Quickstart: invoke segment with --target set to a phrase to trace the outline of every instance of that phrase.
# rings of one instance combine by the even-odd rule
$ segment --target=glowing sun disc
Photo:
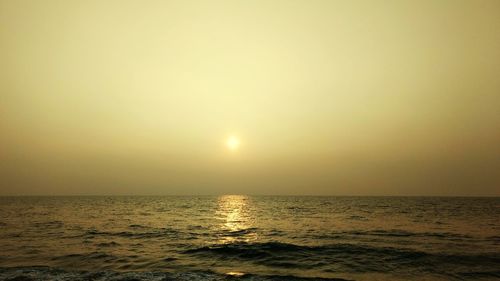
[[[234,151],[238,149],[240,145],[240,140],[235,136],[229,136],[226,141],[226,145],[229,150]]]

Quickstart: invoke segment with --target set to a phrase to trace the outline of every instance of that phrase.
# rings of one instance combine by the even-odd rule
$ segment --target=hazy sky
[[[105,1],[0,0],[0,195],[76,194],[288,194],[349,195],[500,195],[500,0],[364,1],[269,0],[259,1]],[[231,134],[240,140],[239,149],[229,150],[225,142]]]

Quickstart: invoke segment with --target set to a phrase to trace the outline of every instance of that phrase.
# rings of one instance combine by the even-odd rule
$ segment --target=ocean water
[[[225,196],[107,197],[0,197],[0,280],[6,280],[451,280],[500,280],[500,198],[377,197],[298,197],[229,195]]]

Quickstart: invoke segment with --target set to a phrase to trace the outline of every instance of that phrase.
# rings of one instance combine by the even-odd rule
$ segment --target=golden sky
[[[369,0],[329,1],[307,0],[148,1],[18,0],[0,0],[0,195],[59,194],[272,194],[367,195],[500,195],[500,0],[373,1]]]

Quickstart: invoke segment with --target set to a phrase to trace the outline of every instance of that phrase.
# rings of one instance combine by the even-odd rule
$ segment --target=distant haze
[[[473,195],[500,196],[500,0],[370,1],[265,0],[247,1],[82,1],[0,0],[0,195],[203,194],[420,195]],[[229,150],[226,142],[229,136],[235,136],[232,146]]]

